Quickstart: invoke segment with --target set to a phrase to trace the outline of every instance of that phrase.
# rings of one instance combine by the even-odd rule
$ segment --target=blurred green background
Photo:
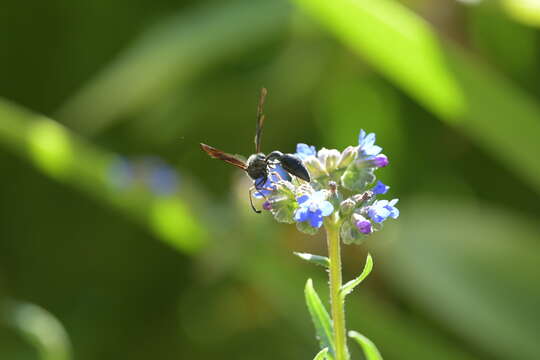
[[[377,344],[385,359],[540,359],[540,155],[540,8],[535,0],[463,1],[392,0],[196,1],[2,1],[0,12],[0,359],[66,359],[312,359],[318,346],[303,298],[303,283],[311,276],[320,294],[327,294],[325,272],[293,257],[292,250],[324,254],[324,237],[299,234],[293,225],[276,224],[270,216],[252,214],[247,201],[248,178],[238,170],[211,159],[197,147],[201,141],[233,153],[248,155],[253,151],[256,103],[260,86],[269,88],[262,149],[293,152],[298,142],[339,149],[356,144],[359,129],[375,132],[392,165],[378,172],[380,179],[391,186],[389,197],[400,197],[401,216],[362,246],[344,246],[344,277],[348,279],[359,273],[368,250],[375,256],[374,273],[348,300],[347,327],[362,332]],[[362,357],[351,343],[356,360]]]

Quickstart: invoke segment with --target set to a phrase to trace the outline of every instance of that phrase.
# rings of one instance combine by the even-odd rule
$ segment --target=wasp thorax
[[[250,156],[247,161],[247,168],[246,170],[249,176],[254,180],[262,178],[266,179],[268,171],[267,170],[266,156],[262,153],[258,153]]]

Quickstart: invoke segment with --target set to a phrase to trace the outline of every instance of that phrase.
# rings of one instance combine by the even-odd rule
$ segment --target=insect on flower
[[[226,153],[211,146],[201,143],[201,149],[213,158],[222,160],[239,168],[247,172],[250,178],[254,181],[254,185],[249,189],[249,196],[252,209],[257,213],[262,212],[254,207],[252,200],[252,195],[254,191],[265,190],[264,186],[271,175],[277,174],[279,180],[281,178],[278,173],[274,171],[276,166],[279,165],[288,173],[310,183],[310,176],[308,171],[299,157],[293,154],[285,154],[279,151],[273,151],[267,155],[261,152],[261,137],[262,129],[265,118],[263,111],[263,106],[267,92],[266,88],[262,88],[259,100],[257,111],[255,142],[256,153],[251,155],[246,162],[231,154]]]

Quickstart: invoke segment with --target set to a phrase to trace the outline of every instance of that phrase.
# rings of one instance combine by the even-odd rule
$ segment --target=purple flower
[[[386,193],[390,187],[386,185],[380,181],[377,182],[377,183],[372,189],[373,194],[377,195]]]
[[[386,155],[382,154],[380,154],[370,161],[375,165],[375,166],[380,168],[385,167],[389,164],[389,161]]]
[[[398,218],[399,214],[399,210],[394,206],[398,201],[398,199],[394,199],[390,201],[386,200],[382,200],[376,201],[368,208],[368,215],[373,221],[377,223],[381,223],[389,217],[394,219]]]
[[[263,209],[267,211],[270,211],[272,209],[272,205],[270,201],[265,201],[262,206]]]
[[[355,213],[354,217],[354,221],[355,225],[358,230],[359,231],[364,234],[369,234],[373,232],[372,227],[372,225],[370,221],[361,215]]]
[[[365,134],[367,133],[362,129],[359,135],[359,154],[366,159],[372,159],[382,151],[382,148],[376,145],[375,144],[376,137],[374,133]]]
[[[297,198],[297,201],[300,206],[296,211],[293,218],[298,222],[310,221],[308,222],[312,227],[317,228],[321,227],[323,222],[323,217],[328,216],[334,211],[334,207],[330,202],[326,200],[326,194],[324,190],[322,190],[309,195],[303,195]]]
[[[298,143],[297,146],[296,151],[296,155],[300,157],[303,160],[310,156],[316,156],[317,152],[315,146],[307,146],[309,145],[302,143]]]

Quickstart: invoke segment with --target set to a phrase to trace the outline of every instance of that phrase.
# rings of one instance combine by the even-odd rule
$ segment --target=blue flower
[[[303,143],[299,143],[298,145],[297,143],[296,155],[300,157],[303,160],[310,156],[316,156],[317,152],[315,146],[307,146],[309,145]]]
[[[382,151],[382,148],[376,145],[375,144],[376,137],[374,133],[365,134],[367,133],[362,129],[359,135],[359,155],[363,156],[366,159],[372,159]]]
[[[158,163],[150,169],[149,179],[148,179],[150,187],[154,193],[161,195],[169,195],[173,193],[177,190],[178,180],[178,176],[174,169],[163,163]]]
[[[382,200],[376,201],[368,208],[368,215],[373,221],[377,223],[381,223],[389,217],[394,219],[398,218],[399,214],[399,210],[394,206],[398,201],[398,199],[394,199],[390,201],[386,200]]]
[[[386,185],[380,181],[378,181],[376,185],[372,188],[373,194],[377,195],[381,194],[385,194],[389,189],[390,187]]]
[[[270,174],[264,183],[262,182],[263,178],[256,179],[254,182],[255,187],[258,191],[254,192],[253,197],[258,198],[266,197],[276,189],[276,183],[282,180],[290,181],[291,177],[280,165],[276,165],[272,170],[271,168]]]
[[[317,228],[321,227],[323,223],[323,217],[328,216],[334,211],[334,207],[330,202],[326,200],[326,195],[324,190],[322,190],[309,195],[303,195],[297,198],[297,201],[300,206],[295,212],[294,219],[298,222],[302,222],[309,221],[309,223],[312,227]]]

